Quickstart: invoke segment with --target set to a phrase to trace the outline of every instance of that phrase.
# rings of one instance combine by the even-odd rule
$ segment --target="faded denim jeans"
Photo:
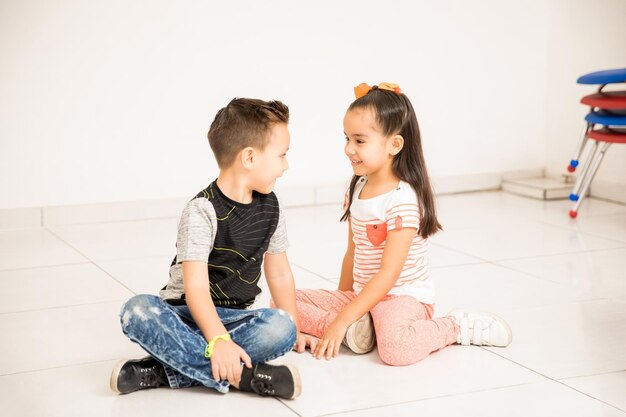
[[[189,309],[186,305],[172,306],[154,295],[136,295],[124,304],[120,313],[120,318],[123,331],[132,341],[137,343],[154,358],[164,365],[170,387],[179,388],[202,385],[215,389],[222,393],[228,392],[230,384],[226,381],[217,381],[213,378],[210,360],[203,356],[207,342],[193,319]],[[254,364],[266,362],[283,355],[293,348],[296,338],[296,327],[290,315],[283,310],[266,308],[254,310],[240,310],[216,307],[217,313],[234,342],[245,350]]]

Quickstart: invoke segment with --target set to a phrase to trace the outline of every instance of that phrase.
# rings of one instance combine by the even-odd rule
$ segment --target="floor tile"
[[[525,416],[542,417],[564,416],[573,417],[601,416],[606,417],[623,417],[624,413],[606,404],[578,393],[554,381],[516,386],[452,396],[447,396],[389,406],[336,414],[337,417],[377,417],[382,415],[386,416],[409,417],[419,416],[440,417],[456,416],[475,417]]]
[[[133,294],[117,282],[113,278],[91,263],[67,265],[61,266],[0,271],[0,313],[16,312],[93,303],[99,303],[125,299]]]
[[[178,219],[170,219],[148,220],[128,222],[119,222],[50,227],[52,231],[91,260],[96,261],[103,260],[136,258],[163,255],[173,256],[175,252]]]
[[[626,371],[612,373],[573,378],[561,380],[562,383],[572,387],[590,396],[610,404],[626,413],[626,398],[624,394],[626,391]]]
[[[289,407],[302,416],[316,416],[385,405],[445,395],[450,395],[505,386],[535,382],[544,379],[535,373],[477,347],[451,346],[433,354],[415,365],[403,367],[395,367],[384,365],[379,359],[376,351],[366,355],[355,355],[342,347],[338,357],[330,361],[314,359],[308,352],[300,354],[292,352],[277,361],[295,364],[299,369],[303,382],[303,393],[298,399],[288,402]]]
[[[481,311],[489,311],[502,315],[506,320],[506,313],[510,311],[519,311],[538,307],[569,303],[573,301],[585,300],[589,298],[584,294],[580,294],[575,290],[564,285],[536,278],[523,273],[492,264],[479,264],[432,269],[431,274],[435,283],[436,293],[436,316],[443,315],[453,308],[462,308]]]
[[[595,236],[611,239],[625,243],[626,243],[626,214],[618,214],[620,215],[580,217],[571,222],[568,226],[571,230],[575,230]]]
[[[558,379],[626,370],[626,309],[623,304],[608,300],[591,301],[557,305],[515,312],[508,312],[506,318],[513,331],[513,343],[507,348],[488,348],[495,353],[536,371],[551,378]]]
[[[577,252],[624,247],[623,243],[618,241],[594,236],[577,231],[532,221],[519,220],[506,226],[500,225],[494,225],[486,227],[451,230],[438,234],[433,238],[433,242],[439,245],[465,253],[472,256],[492,261]]]
[[[473,264],[486,262],[485,260],[456,251],[436,244],[429,241],[428,252],[428,256],[429,264],[431,268],[460,265]]]
[[[347,247],[346,242],[332,241],[320,241],[316,243],[310,242],[301,242],[293,243],[287,251],[289,260],[294,264],[305,269],[320,275],[328,279],[338,279],[341,274],[341,267]]]
[[[17,313],[0,314],[0,334],[5,335],[0,346],[0,375],[45,369],[119,358],[140,356],[144,354],[142,349],[128,340],[122,333],[118,316],[122,301]]]
[[[142,391],[126,395],[118,395],[109,390],[109,377],[116,360],[95,363],[5,376],[0,376],[0,407],[6,416],[35,417],[41,416],[58,417],[160,416],[189,415],[252,415],[289,417],[297,415],[277,400],[235,391],[223,395],[207,388],[198,387],[177,390],[162,388]]]
[[[542,201],[503,192],[492,192],[494,191],[438,196],[438,204],[440,221],[445,230],[449,230],[487,225],[515,223],[520,220],[528,220],[548,222],[560,226],[575,225],[577,221],[570,219],[568,214],[572,204],[569,200],[562,200]],[[578,220],[589,218],[593,216],[603,216],[619,214],[626,214],[626,205],[613,203],[591,198],[587,198],[580,209]]]
[[[617,249],[593,251],[559,255],[503,261],[497,263],[509,268],[527,273],[539,278],[563,284],[574,290],[581,296],[612,298],[622,296],[626,297],[626,248]]]
[[[85,262],[86,258],[48,231],[41,228],[36,229],[14,230],[0,231],[0,270],[26,268],[67,264]]]
[[[158,294],[159,290],[165,286],[169,279],[169,268],[175,254],[173,250],[172,255],[166,255],[127,259],[102,260],[94,261],[98,266],[114,277],[130,289],[136,294]]]

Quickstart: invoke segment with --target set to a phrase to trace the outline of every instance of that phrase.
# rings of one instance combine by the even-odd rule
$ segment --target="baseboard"
[[[4,209],[0,210],[0,230],[20,229],[41,227],[43,223],[42,218],[42,209],[39,207],[33,207],[31,208],[26,208]]]
[[[432,178],[433,187],[436,194],[440,195],[478,191],[497,190],[501,188],[503,180],[508,179],[523,178],[543,175],[543,168],[537,168],[535,169],[508,171],[496,173],[484,173],[453,176],[436,176]]]
[[[174,218],[178,217],[187,200],[183,198],[173,198],[169,199],[63,206],[8,209],[0,209],[0,230],[104,222],[130,221],[141,219]],[[433,177],[433,187],[437,195],[492,190],[500,189],[504,179],[531,177],[543,175],[543,168],[527,170],[453,176]],[[311,206],[329,204],[342,204],[346,181],[326,184],[277,187],[276,191],[284,207]],[[591,196],[614,201],[626,204],[626,185],[598,181],[593,183]]]
[[[610,201],[623,204],[626,204],[626,183],[620,183],[604,180],[599,178],[595,178],[592,182],[588,193],[591,197]],[[575,181],[575,175],[566,172],[554,170],[546,170],[546,176],[552,178],[561,178],[565,175],[573,177],[572,181]]]
[[[623,204],[626,204],[626,184],[622,184],[611,182],[599,180],[594,180],[591,185],[590,190],[590,195],[593,197],[605,200],[607,200]]]
[[[49,226],[106,222],[129,221],[143,219],[152,219],[174,217],[178,217],[188,199],[176,198],[170,199],[106,203],[45,207],[42,208],[42,224],[47,227]]]

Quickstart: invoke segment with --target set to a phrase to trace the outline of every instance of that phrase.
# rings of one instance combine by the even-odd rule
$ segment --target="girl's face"
[[[377,124],[373,110],[358,108],[347,112],[344,118],[344,132],[346,136],[346,144],[344,150],[350,161],[355,175],[361,176],[366,175],[370,176],[390,167],[395,154],[393,145],[391,144],[392,138],[383,136]]]

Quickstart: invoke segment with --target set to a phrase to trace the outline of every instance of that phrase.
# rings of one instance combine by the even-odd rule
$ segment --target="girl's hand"
[[[348,326],[338,322],[335,320],[330,325],[317,345],[313,354],[318,360],[325,356],[327,360],[336,357],[347,330]]]
[[[241,361],[250,369],[252,366],[251,359],[244,349],[239,346],[231,340],[216,340],[211,358],[211,368],[215,381],[225,380],[238,387],[241,379]]]
[[[296,343],[293,350],[298,351],[296,352],[301,353],[305,351],[306,347],[310,348],[311,352],[315,352],[314,351],[319,341],[319,338],[308,334],[298,332],[297,337]]]

